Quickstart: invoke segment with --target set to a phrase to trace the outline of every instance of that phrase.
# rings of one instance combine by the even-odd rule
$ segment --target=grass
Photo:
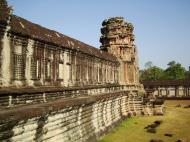
[[[101,138],[100,138],[99,142],[149,142],[151,138],[152,139],[160,139],[164,141],[165,142],[174,142],[178,140],[178,139],[182,139],[188,142],[190,141],[190,108],[182,108],[184,107],[183,106],[188,105],[190,104],[190,100],[182,100],[176,101],[168,100],[170,101],[165,101],[166,112],[165,112],[164,116],[143,116],[130,118],[124,121],[115,128],[109,133]],[[163,122],[161,125],[156,128],[156,132],[155,134],[146,132],[146,129],[143,128],[154,122],[156,120],[162,120]],[[163,135],[166,133],[171,133],[174,135],[171,137],[167,137]],[[182,106],[183,107],[175,107],[175,106],[179,104],[183,105]]]

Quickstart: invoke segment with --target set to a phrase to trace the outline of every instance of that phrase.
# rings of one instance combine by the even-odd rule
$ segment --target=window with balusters
[[[12,57],[13,65],[12,63],[13,71],[13,80],[21,80],[25,79],[25,75],[26,59],[26,50],[27,42],[23,39],[21,39],[14,37],[11,38],[12,52]]]
[[[21,80],[25,78],[25,56],[23,55],[21,55],[13,53],[13,64],[14,62],[13,67],[13,79],[16,80]]]
[[[51,80],[52,78],[52,55],[51,50],[47,49],[46,48],[45,62],[45,79],[47,80]]]
[[[41,48],[34,47],[34,51],[32,56],[31,59],[31,77],[33,80],[37,80],[41,78],[41,63],[42,65],[41,61],[42,63],[43,53],[43,49]]]

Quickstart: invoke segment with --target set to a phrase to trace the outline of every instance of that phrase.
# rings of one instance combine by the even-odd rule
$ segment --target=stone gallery
[[[115,17],[104,20],[102,24],[100,41],[101,43],[100,49],[91,46],[58,32],[40,26],[18,16],[12,14],[12,10],[8,5],[6,0],[0,0],[0,110],[0,141],[70,141],[96,141],[102,134],[106,132],[118,122],[124,118],[148,112],[143,105],[143,97],[142,99],[143,88],[139,81],[139,74],[137,49],[134,43],[135,38],[133,32],[134,28],[132,24],[127,22],[121,17]]]

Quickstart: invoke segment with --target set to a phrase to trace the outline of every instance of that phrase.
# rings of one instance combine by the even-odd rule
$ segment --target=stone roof
[[[104,52],[96,48],[79,41],[68,36],[62,34],[53,30],[48,29],[37,24],[35,24],[27,20],[17,16],[13,15],[11,15],[11,20],[10,24],[11,28],[10,32],[16,34],[27,37],[37,40],[47,43],[49,43],[58,46],[71,49],[80,51],[87,54],[98,57],[99,58],[111,61],[116,61],[116,57],[106,52]]]
[[[147,87],[151,87],[166,86],[190,86],[190,80],[144,80],[140,82],[144,85],[145,89]]]

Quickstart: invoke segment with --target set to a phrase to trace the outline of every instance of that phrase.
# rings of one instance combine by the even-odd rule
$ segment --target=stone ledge
[[[93,89],[114,87],[121,87],[124,85],[114,84],[110,84],[108,85],[93,85],[89,86],[73,87],[49,87],[51,86],[44,87],[46,86],[40,87],[41,86],[37,87],[33,87],[29,88],[30,87],[22,88],[16,88],[12,87],[4,88],[0,88],[0,95],[17,94],[21,94],[28,93],[26,94],[39,93],[56,92],[67,91],[84,90]]]
[[[1,110],[0,113],[0,123],[4,121],[20,120],[33,118],[35,117],[39,117],[43,114],[47,114],[53,111],[56,111],[65,108],[78,106],[91,104],[96,102],[97,101],[102,100],[100,101],[106,100],[110,98],[115,98],[115,97],[127,95],[123,90],[122,92],[118,92],[118,94],[114,93],[105,94],[101,95],[87,96],[83,96],[75,98],[70,98],[62,99],[46,103],[42,104],[37,104],[33,105],[16,107],[8,109]]]

